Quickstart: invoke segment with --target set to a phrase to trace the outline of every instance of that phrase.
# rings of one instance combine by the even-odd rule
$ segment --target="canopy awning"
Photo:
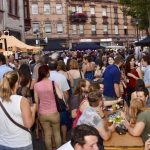
[[[0,38],[0,44],[1,42],[4,46],[6,43],[7,47],[8,48],[12,48],[12,50],[16,50],[16,48],[22,49],[23,51],[30,50],[40,50],[41,48],[42,47],[37,47],[28,45],[19,40],[13,36],[6,35],[2,35]],[[5,44],[5,40],[6,38],[6,42]]]
[[[67,47],[63,47],[61,44],[61,41],[57,40],[48,40],[48,45],[42,50],[47,51],[51,51],[58,50],[56,51],[60,50],[64,50],[69,49]]]
[[[65,50],[69,48],[61,46],[64,44],[62,43],[66,43],[66,40],[64,39],[48,39],[47,43],[44,42],[44,40],[40,40],[40,45],[43,45],[44,46],[43,51],[54,51]],[[36,42],[36,39],[28,39],[27,38],[26,43],[33,45],[35,45],[36,44],[35,40]]]
[[[89,50],[87,49],[94,50],[101,49],[105,49],[105,47],[95,44],[97,43],[91,42],[80,42],[82,43],[78,43],[76,46],[75,45],[73,49],[78,50]]]
[[[140,41],[135,43],[136,46],[150,46],[150,36],[147,37]]]

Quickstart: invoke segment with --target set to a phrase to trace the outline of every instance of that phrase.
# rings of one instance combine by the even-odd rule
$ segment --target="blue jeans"
[[[15,148],[8,147],[0,145],[0,150],[33,150],[32,144],[30,145],[25,147]]]

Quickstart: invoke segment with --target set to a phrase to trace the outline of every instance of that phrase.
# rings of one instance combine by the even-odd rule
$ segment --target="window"
[[[118,35],[119,33],[118,27],[119,26],[115,25],[115,34]]]
[[[18,16],[18,13],[19,9],[18,11],[19,7],[18,8],[19,4],[18,6],[18,0],[9,0],[8,2],[9,10],[9,14],[11,14],[17,16]]]
[[[128,31],[127,26],[124,26],[124,35],[128,35]]]
[[[56,14],[62,14],[62,5],[60,4],[56,4]]]
[[[32,7],[32,14],[38,14],[38,4],[32,4],[31,9]]]
[[[82,7],[81,6],[77,6],[79,7],[76,7],[77,13],[82,13],[83,11]]]
[[[107,8],[102,8],[102,16],[107,16]]]
[[[0,0],[0,10],[3,10],[3,0]]]
[[[118,14],[116,12],[114,15],[115,20],[116,19],[118,19]]]
[[[92,35],[95,35],[96,33],[96,25],[92,25],[91,27]]]
[[[50,14],[50,4],[44,4],[44,14]]]
[[[51,24],[49,23],[45,23],[45,33],[51,33]]]
[[[95,15],[95,8],[93,7],[91,7],[90,10],[91,15]]]
[[[129,24],[127,22],[127,16],[125,14],[123,17],[124,21],[124,25],[125,25]]]
[[[84,34],[84,26],[83,25],[79,25],[79,34],[82,35]]]
[[[118,11],[117,7],[114,7],[114,24],[117,25],[119,24],[118,19]]]
[[[114,13],[118,13],[118,8],[116,7],[114,7]]]
[[[103,25],[103,32],[106,33],[108,32],[108,26],[107,25]]]
[[[76,8],[75,7],[71,7],[71,11],[74,12],[76,12]]]
[[[76,25],[72,25],[72,34],[77,34],[77,26]]]
[[[103,17],[103,24],[106,25],[108,24],[108,18],[107,17]]]
[[[29,19],[30,18],[29,9],[29,3],[26,1],[24,1],[24,17],[25,19]]]
[[[39,23],[33,23],[32,25],[33,33],[39,32]]]
[[[63,33],[63,24],[62,23],[58,23],[57,26],[57,33]]]

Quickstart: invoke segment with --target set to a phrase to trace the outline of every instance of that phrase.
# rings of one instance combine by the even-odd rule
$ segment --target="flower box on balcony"
[[[86,13],[74,13],[76,12],[70,14],[70,21],[73,23],[81,23],[79,22],[85,23],[87,19],[88,18]]]
[[[91,17],[92,18],[96,18],[96,15],[95,14],[91,14],[90,18]]]
[[[107,16],[102,16],[103,19],[107,19],[109,17]]]

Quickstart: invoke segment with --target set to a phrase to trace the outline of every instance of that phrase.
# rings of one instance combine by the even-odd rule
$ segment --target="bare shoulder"
[[[29,100],[27,98],[23,97],[22,96],[21,103],[21,108],[31,106],[29,104]]]

